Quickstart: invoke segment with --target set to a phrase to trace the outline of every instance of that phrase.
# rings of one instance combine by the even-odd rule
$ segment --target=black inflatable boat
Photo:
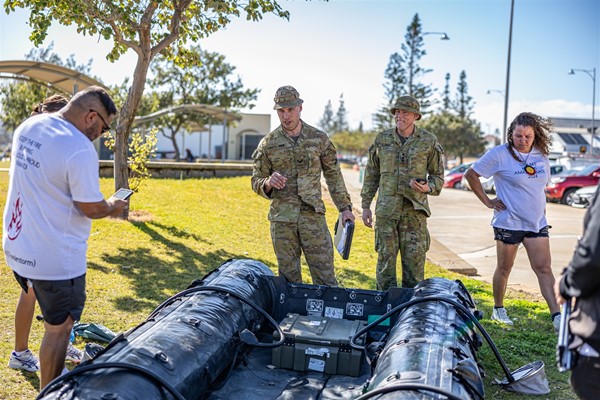
[[[484,399],[481,369],[475,356],[483,341],[475,329],[478,312],[470,295],[461,282],[438,278],[425,280],[413,289],[394,288],[386,292],[288,283],[273,274],[267,266],[255,260],[230,260],[163,303],[140,325],[118,336],[105,348],[67,374],[56,379],[41,392],[37,399],[100,399],[107,400],[202,399]]]

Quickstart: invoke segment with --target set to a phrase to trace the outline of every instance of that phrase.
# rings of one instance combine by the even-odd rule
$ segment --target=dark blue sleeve
[[[592,294],[600,289],[600,202],[598,188],[594,199],[584,218],[584,233],[577,245],[571,261],[563,274],[564,276],[561,282],[560,289],[561,295],[566,298],[577,297],[584,298]]]

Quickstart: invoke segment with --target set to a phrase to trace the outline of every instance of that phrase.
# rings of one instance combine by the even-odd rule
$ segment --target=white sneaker
[[[555,332],[556,333],[558,333],[560,328],[561,322],[561,314],[559,314],[555,316],[552,321]]]
[[[70,343],[69,344],[67,350],[65,359],[72,362],[76,364],[79,364],[82,360],[83,356],[83,352],[75,347]]]
[[[35,372],[39,370],[39,361],[37,357],[28,349],[22,354],[18,355],[13,351],[10,356],[9,361],[9,367],[15,369],[22,369],[31,372]]]
[[[506,309],[503,307],[501,308],[494,308],[493,311],[491,319],[507,325],[513,325],[513,321],[508,317]]]

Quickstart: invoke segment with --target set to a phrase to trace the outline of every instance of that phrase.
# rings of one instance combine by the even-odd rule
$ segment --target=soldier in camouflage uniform
[[[292,86],[283,86],[277,90],[274,100],[277,112],[281,125],[262,139],[253,155],[252,187],[255,192],[271,201],[268,218],[271,224],[271,236],[279,267],[279,273],[290,282],[302,283],[300,260],[301,252],[303,252],[311,274],[313,284],[337,286],[333,262],[333,247],[331,237],[325,220],[325,206],[322,199],[321,186],[321,174],[323,173],[331,196],[344,221],[354,221],[351,202],[338,164],[336,149],[325,133],[307,124],[300,119],[303,100],[299,98],[299,94]]]
[[[395,120],[396,128],[384,131],[378,134],[369,149],[368,158],[361,195],[363,211],[362,215],[363,221],[367,227],[372,227],[373,218],[370,206],[377,191],[375,234],[375,248],[378,253],[378,259],[376,271],[377,285],[378,290],[386,290],[393,286],[397,286],[396,267],[397,255],[400,250],[402,269],[402,287],[413,287],[424,278],[424,264],[430,241],[427,222],[430,212],[427,195],[439,195],[444,181],[443,150],[434,135],[415,126],[414,122],[421,118],[419,101],[410,96],[401,96],[390,110]]]

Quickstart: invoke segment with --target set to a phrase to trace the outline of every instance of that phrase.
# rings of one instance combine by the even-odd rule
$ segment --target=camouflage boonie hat
[[[390,110],[390,112],[393,116],[398,109],[403,110],[417,114],[416,120],[420,120],[422,116],[420,112],[420,104],[417,99],[411,96],[400,96],[396,101],[394,105]]]
[[[303,102],[303,100],[299,98],[299,94],[297,90],[291,86],[287,85],[279,88],[276,92],[274,99],[275,104],[273,109],[289,108],[301,105]]]

